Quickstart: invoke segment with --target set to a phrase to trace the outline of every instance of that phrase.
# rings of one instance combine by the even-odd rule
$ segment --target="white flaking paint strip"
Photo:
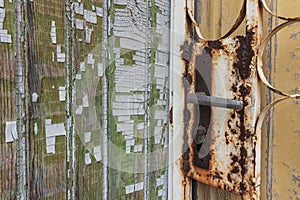
[[[65,88],[64,86],[60,86],[59,89],[59,98],[60,102],[64,102],[66,100],[65,95],[66,95]]]
[[[126,140],[126,147],[129,147],[134,146],[135,142],[135,140],[133,139],[131,140]]]
[[[125,186],[126,195],[129,194],[133,193],[134,191],[134,185],[127,185],[129,186]]]
[[[102,77],[104,72],[103,71],[103,64],[102,63],[98,63],[98,76],[101,77]]]
[[[85,156],[85,163],[86,165],[90,165],[92,163],[91,158],[89,153],[86,153]]]
[[[95,61],[93,57],[93,54],[88,54],[88,64],[92,64],[90,65],[95,64]]]
[[[140,183],[135,184],[135,191],[139,191],[143,190],[144,182],[140,182]]]
[[[82,71],[82,72],[86,70],[85,67],[85,62],[80,62],[80,71]]]
[[[47,154],[55,154],[55,145],[48,145],[50,146],[46,146],[46,150]]]
[[[84,13],[83,5],[84,4],[80,3],[75,2],[74,4],[75,12],[76,14],[83,15]]]
[[[85,108],[89,107],[88,95],[85,95],[83,98],[83,105],[81,105]]]
[[[96,7],[96,12],[97,16],[102,17],[103,17],[103,9],[98,7]]]
[[[61,53],[61,45],[57,45],[57,62],[61,63],[65,62],[65,53]]]
[[[0,42],[7,43],[12,43],[11,35],[7,33],[9,32],[8,31],[4,29],[3,28],[4,21],[5,17],[5,10],[4,8],[0,8]]]
[[[85,31],[86,29],[86,38],[85,42],[88,44],[92,43],[91,42],[91,37],[93,30],[94,29],[90,29],[86,27]]]
[[[34,133],[37,134],[38,132],[38,126],[36,122],[34,125]]]
[[[50,137],[46,138],[46,145],[48,146],[55,145],[56,141],[56,137],[54,136],[52,137]]]
[[[102,159],[101,146],[95,146],[94,149],[94,156],[97,162],[100,162]]]
[[[87,10],[84,10],[84,19],[87,20],[85,21],[93,24],[97,24],[97,16],[96,12],[91,11]]]
[[[84,21],[81,19],[75,19],[75,24],[77,29],[79,30],[83,30],[84,28]]]
[[[18,137],[16,127],[16,121],[9,121],[11,122],[6,122],[5,135],[5,139],[6,143],[12,142],[18,139]]]
[[[51,33],[50,34],[52,43],[55,44],[57,43],[56,32],[56,26],[55,21],[52,21],[51,26]]]

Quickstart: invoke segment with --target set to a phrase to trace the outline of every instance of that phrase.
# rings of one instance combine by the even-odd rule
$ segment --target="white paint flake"
[[[89,64],[93,65],[95,62],[95,60],[93,58],[93,54],[88,54],[88,64]]]
[[[61,50],[61,45],[57,45],[57,62],[61,63],[65,62],[65,53],[62,53]]]
[[[103,77],[103,72],[104,74],[103,69],[103,64],[102,63],[98,63],[98,68],[97,66],[98,70],[98,75],[99,77]]]
[[[85,67],[85,62],[80,62],[80,71],[84,72],[86,70]]]
[[[37,102],[39,95],[36,94],[38,93],[32,93],[32,102],[35,103]]]
[[[90,165],[92,163],[91,158],[89,153],[86,153],[85,156],[85,163],[86,165]]]
[[[85,28],[86,36],[85,34],[86,37],[85,42],[88,44],[92,43],[91,42],[91,37],[93,30],[93,29],[94,28],[90,29],[87,27]]]
[[[103,17],[103,9],[98,7],[96,7],[96,12],[97,16],[102,17]]]
[[[50,34],[52,43],[55,44],[57,43],[56,32],[56,26],[55,21],[52,21],[51,26],[51,33]]]
[[[81,19],[75,19],[75,24],[77,29],[79,30],[83,30],[84,28],[84,21]]]
[[[101,147],[102,146],[95,146],[94,149],[94,156],[97,162],[100,162],[102,160]]]
[[[134,185],[127,185],[129,186],[125,186],[126,193],[127,194],[125,195],[130,194],[134,192]]]
[[[135,140],[133,139],[129,140],[126,140],[126,147],[129,147],[134,146],[135,142]]]
[[[135,191],[139,191],[143,190],[144,182],[139,182],[141,183],[136,183],[135,186]]]
[[[47,147],[46,145],[46,150],[47,154],[55,154],[55,145],[48,145]]]
[[[59,86],[59,98],[60,102],[64,102],[66,99],[66,94],[65,87],[63,86]]]
[[[161,189],[159,190],[158,191],[158,197],[161,197],[163,194],[163,190]]]
[[[85,95],[83,98],[83,102],[82,106],[85,108],[89,107],[88,95]]]
[[[11,122],[6,122],[5,135],[5,139],[6,143],[12,142],[18,139],[17,131],[16,126],[16,121],[9,121]]]
[[[47,119],[45,120],[46,138],[46,150],[47,154],[55,154],[55,149],[56,137],[59,136],[65,136],[66,134],[66,132],[65,127],[63,123],[57,124],[51,124],[51,119]]]
[[[36,122],[34,125],[34,130],[35,136],[38,132],[38,126]]]
[[[75,12],[76,14],[83,15],[84,13],[83,5],[84,4],[80,3],[75,2],[74,4]]]
[[[11,35],[9,33],[8,35],[8,31],[5,29],[3,27],[5,16],[5,10],[4,8],[0,8],[0,42],[5,43],[12,43]],[[3,6],[1,7],[4,7],[4,3]]]
[[[84,10],[84,19],[87,20],[85,21],[93,24],[97,24],[97,16],[96,12],[91,11],[87,10]]]

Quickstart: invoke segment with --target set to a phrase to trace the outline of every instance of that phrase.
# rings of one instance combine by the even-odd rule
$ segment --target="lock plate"
[[[193,42],[192,37],[188,35],[187,39],[183,43],[181,47],[181,58],[184,64],[182,80],[182,86],[186,96],[192,93],[197,93],[202,92],[209,96],[221,97],[225,99],[243,101],[244,106],[241,110],[227,109],[211,106],[207,106],[191,104],[185,99],[186,106],[183,110],[183,120],[184,128],[181,164],[181,169],[185,175],[201,182],[242,195],[245,199],[259,196],[260,171],[259,167],[260,153],[260,138],[255,133],[255,123],[258,115],[260,103],[257,82],[256,62],[257,28],[248,26],[245,36],[230,37],[213,41]],[[187,24],[187,29],[192,28],[192,25]]]

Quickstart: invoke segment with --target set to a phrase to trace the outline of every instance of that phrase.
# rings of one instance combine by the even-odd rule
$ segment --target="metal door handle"
[[[202,92],[198,92],[200,93],[189,93],[187,96],[187,102],[189,103],[206,106],[210,106],[224,108],[231,109],[240,110],[242,109],[244,105],[243,101],[237,100],[227,99],[225,98],[208,96],[204,93]]]

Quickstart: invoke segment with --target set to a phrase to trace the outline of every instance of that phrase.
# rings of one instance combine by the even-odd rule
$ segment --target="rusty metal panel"
[[[192,178],[207,184],[239,194],[245,199],[259,199],[260,171],[260,138],[255,131],[255,125],[259,110],[260,104],[257,81],[256,68],[256,57],[261,35],[259,22],[260,14],[258,1],[244,1],[240,14],[230,31],[218,40],[209,40],[204,38],[194,17],[192,8],[189,1],[181,8],[181,12],[185,12],[185,19],[184,36],[180,47],[181,79],[175,79],[178,75],[178,69],[174,69],[173,88],[177,99],[179,95],[182,102],[173,102],[173,111],[181,112],[182,118],[173,115],[174,121],[180,122],[181,126],[174,123],[174,132],[181,132],[181,145],[180,169],[183,176],[184,189],[182,194],[185,198],[190,188],[188,176]],[[237,110],[195,105],[188,102],[186,96],[201,92],[208,96],[221,97],[231,100],[242,100],[244,105],[241,110]],[[241,23],[246,17],[246,34],[233,37],[230,36]],[[176,15],[173,23],[179,27],[176,23]],[[174,82],[180,80],[180,84]],[[171,64],[174,68],[179,67]]]
[[[240,62],[243,58],[249,67],[252,60],[253,51],[251,49],[251,39],[247,41],[245,37],[229,38],[222,41],[199,43],[195,44],[193,48],[194,52],[193,56],[189,62],[192,71],[187,72],[194,77],[184,77],[187,79],[191,78],[191,84],[190,88],[185,88],[187,92],[204,92],[208,95],[225,97],[229,99],[238,99],[243,100],[245,107],[241,110],[237,111],[211,107],[188,105],[185,114],[184,122],[193,122],[187,125],[188,143],[191,148],[184,153],[184,160],[187,156],[189,159],[183,161],[183,169],[186,174],[198,180],[220,188],[230,190],[244,195],[256,190],[256,180],[258,177],[256,166],[257,137],[254,133],[255,118],[252,113],[257,114],[256,110],[258,101],[254,101],[256,94],[256,78],[255,70],[245,69],[245,64]],[[238,57],[244,53],[248,57]],[[194,114],[194,120],[190,119]],[[203,87],[206,82],[207,87]],[[204,137],[200,134],[206,134]]]

